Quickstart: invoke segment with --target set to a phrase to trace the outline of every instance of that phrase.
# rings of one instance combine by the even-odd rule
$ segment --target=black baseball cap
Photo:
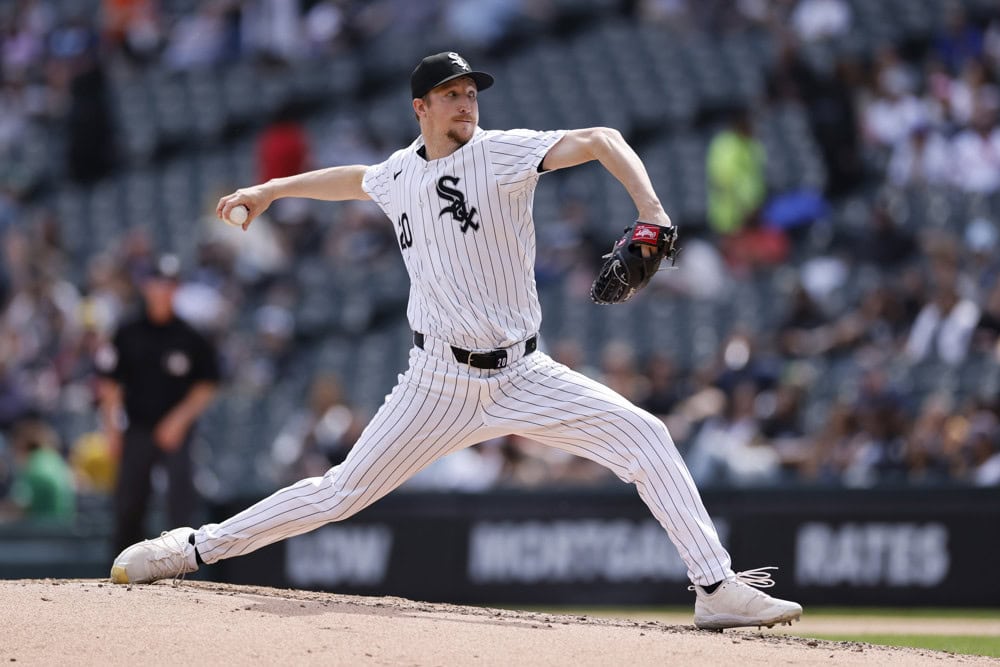
[[[176,283],[180,280],[181,268],[180,258],[173,254],[164,254],[157,257],[142,273],[143,280],[154,280],[167,281]]]
[[[473,71],[465,59],[455,52],[442,52],[424,58],[411,74],[411,90],[413,98],[421,98],[435,87],[449,81],[462,76],[468,76],[473,79],[479,92],[488,88],[494,84],[494,77],[486,72]]]

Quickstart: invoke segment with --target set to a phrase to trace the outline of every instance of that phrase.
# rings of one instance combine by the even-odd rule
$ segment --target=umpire
[[[102,420],[113,453],[119,457],[118,477],[114,501],[116,552],[143,538],[143,523],[152,489],[152,470],[158,463],[166,469],[168,483],[168,520],[171,525],[190,524],[198,502],[194,483],[190,448],[194,423],[213,400],[219,378],[217,354],[211,342],[174,313],[173,299],[178,283],[180,264],[176,255],[161,256],[141,282],[143,308],[137,317],[122,324],[109,344],[101,348],[95,361],[100,378],[100,396]]]

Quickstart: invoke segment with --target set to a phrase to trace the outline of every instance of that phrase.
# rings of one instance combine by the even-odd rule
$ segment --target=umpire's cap
[[[155,280],[166,281],[176,283],[180,280],[181,268],[180,258],[173,254],[162,254],[141,273],[144,280]]]
[[[495,79],[489,73],[471,70],[467,61],[456,52],[442,52],[424,58],[411,74],[411,90],[413,98],[421,98],[437,86],[456,78],[463,76],[470,76],[475,82],[478,90],[482,91],[493,85]]]

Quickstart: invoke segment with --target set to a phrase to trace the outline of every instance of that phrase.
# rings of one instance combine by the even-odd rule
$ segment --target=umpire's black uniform
[[[218,383],[219,369],[216,350],[209,340],[184,321],[172,314],[167,321],[154,321],[146,310],[136,318],[124,324],[118,329],[106,354],[97,360],[98,371],[106,379],[114,381],[120,388],[127,425],[123,434],[115,501],[115,553],[144,538],[142,526],[151,493],[151,474],[154,464],[163,463],[168,476],[168,521],[173,526],[189,525],[197,506],[190,450],[193,428],[188,429],[180,446],[172,452],[164,451],[154,437],[155,429],[164,417],[187,397],[192,388],[201,383]]]

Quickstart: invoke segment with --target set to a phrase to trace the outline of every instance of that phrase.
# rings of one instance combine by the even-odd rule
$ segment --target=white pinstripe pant
[[[410,354],[410,365],[344,461],[321,477],[307,478],[281,490],[219,524],[204,525],[195,535],[198,551],[206,563],[245,554],[269,544],[347,518],[389,493],[418,471],[444,455],[492,438],[515,433],[594,461],[612,470],[622,480],[635,484],[640,495],[678,549],[693,583],[710,584],[732,575],[729,555],[721,544],[692,479],[664,424],[610,389],[558,363],[540,351],[513,361],[503,370],[482,370],[458,364],[446,344],[428,337],[425,350],[414,348]]]

